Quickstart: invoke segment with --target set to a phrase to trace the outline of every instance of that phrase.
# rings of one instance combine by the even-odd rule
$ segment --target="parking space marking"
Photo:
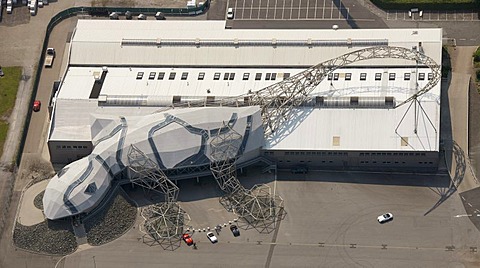
[[[312,0],[299,0],[296,2],[293,0],[259,0],[254,3],[254,0],[235,0],[234,9],[235,7],[236,13],[235,20],[335,20],[350,19],[349,14],[349,9],[341,1],[338,7],[333,0],[324,0],[319,4],[319,0],[315,0],[315,4]],[[326,15],[330,12],[330,16]],[[227,1],[227,6],[230,6]],[[327,3],[330,1],[330,5]]]
[[[426,21],[480,21],[480,19],[475,19],[476,12],[471,11],[423,11],[423,16],[420,18],[418,13],[412,13],[412,17],[408,16],[408,11],[401,11],[393,10],[391,11],[387,11],[387,20],[403,20]]]
[[[323,6],[322,13],[323,11],[322,15],[322,19],[324,19],[325,15],[325,6],[326,2],[325,4],[326,0],[323,0]]]

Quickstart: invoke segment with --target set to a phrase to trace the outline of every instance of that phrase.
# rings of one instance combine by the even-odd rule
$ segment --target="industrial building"
[[[133,21],[79,20],[68,49],[68,62],[58,90],[54,94],[48,138],[48,146],[52,163],[71,164],[50,182],[44,200],[50,218],[59,218],[87,211],[96,205],[107,191],[110,181],[128,165],[127,153],[122,154],[125,148],[145,145],[140,150],[169,176],[184,178],[207,175],[212,159],[208,147],[212,140],[224,134],[237,135],[236,165],[249,165],[263,159],[275,164],[280,168],[310,167],[315,169],[433,171],[437,169],[439,158],[440,100],[439,66],[441,62],[442,29],[364,29],[311,30],[225,29],[225,21]],[[69,169],[78,175],[60,183],[58,178]],[[270,110],[282,110],[282,116],[275,118],[270,117]],[[101,188],[101,194],[92,199],[85,198]],[[91,171],[100,170],[105,169],[93,176]],[[281,101],[289,98],[303,101]],[[72,201],[74,194],[80,197]]]

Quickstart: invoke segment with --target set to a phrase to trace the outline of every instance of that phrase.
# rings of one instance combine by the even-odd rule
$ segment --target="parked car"
[[[234,13],[233,8],[228,8],[227,11],[227,19],[233,19],[234,17]]]
[[[383,223],[387,222],[391,220],[393,220],[393,214],[391,213],[385,213],[385,214],[378,216],[377,219],[379,223]]]
[[[218,241],[217,237],[212,233],[214,232],[208,232],[207,234],[207,238],[209,239],[211,243],[217,243]]]
[[[4,75],[4,73],[1,66],[0,67],[0,77],[3,77]]]
[[[237,226],[236,225],[232,225],[231,224],[230,229],[233,234],[235,238],[236,237],[240,236],[240,232]]]
[[[186,234],[183,234],[182,238],[188,246],[191,246],[194,242],[192,238],[189,234],[185,233]]]
[[[33,104],[33,111],[36,112],[40,111],[41,106],[41,102],[39,100],[35,100]]]
[[[291,173],[294,174],[307,174],[308,172],[308,167],[304,166],[297,166],[299,167],[295,167],[291,169]]]

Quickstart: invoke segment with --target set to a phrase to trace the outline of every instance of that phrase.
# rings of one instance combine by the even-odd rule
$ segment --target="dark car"
[[[308,172],[308,167],[304,166],[297,166],[299,167],[295,167],[291,169],[291,173],[294,174],[307,174]]]
[[[237,226],[236,225],[232,225],[231,224],[230,229],[233,234],[235,238],[236,237],[240,236],[240,232]]]
[[[4,73],[1,66],[0,67],[0,77],[3,77],[4,75]]]

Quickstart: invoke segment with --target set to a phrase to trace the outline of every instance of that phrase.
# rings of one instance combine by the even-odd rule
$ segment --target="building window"
[[[284,72],[283,77],[284,80],[289,78],[290,77],[290,73],[285,73]]]
[[[261,80],[262,74],[263,73],[256,73],[255,80]]]
[[[421,81],[425,80],[425,73],[419,73],[419,80],[423,80]]]
[[[143,77],[144,72],[138,72],[137,75],[136,79],[139,80],[141,80]]]
[[[220,75],[222,74],[218,73],[215,73],[214,76],[214,80],[219,80],[220,79]]]
[[[404,79],[405,81],[409,81],[410,79],[411,73],[404,73]]]
[[[266,73],[265,80],[270,80],[271,74],[270,73]]]
[[[181,78],[181,80],[186,80],[188,77],[188,72],[183,72]]]
[[[156,76],[156,72],[150,72],[149,76],[149,80],[154,80]]]
[[[330,72],[327,77],[327,80],[332,80],[333,76],[332,72],[331,74]]]
[[[276,73],[272,73],[271,76],[271,80],[276,80]]]
[[[165,75],[165,72],[159,72],[157,79],[159,80],[163,80]]]
[[[339,73],[334,73],[333,79],[336,80],[340,79],[339,78]]]
[[[433,78],[433,73],[428,73],[428,80],[432,80]]]
[[[396,76],[396,74],[394,73],[389,73],[389,79],[390,81],[394,81]]]
[[[235,73],[230,73],[229,80],[234,80],[235,76]]]
[[[346,81],[350,81],[352,76],[352,73],[346,73],[345,75],[345,79]]]
[[[229,78],[229,73],[225,73],[224,76],[223,80],[228,80]]]
[[[204,80],[205,74],[204,72],[200,72],[198,76],[198,80]]]
[[[367,74],[365,73],[361,73],[360,75],[360,79],[361,81],[365,81],[367,76]]]
[[[243,80],[248,80],[249,78],[250,73],[244,73],[243,76]]]
[[[380,81],[382,76],[382,74],[380,73],[375,73],[375,79],[376,81]]]
[[[171,72],[169,75],[169,80],[174,80],[176,75],[176,73],[175,72]]]

